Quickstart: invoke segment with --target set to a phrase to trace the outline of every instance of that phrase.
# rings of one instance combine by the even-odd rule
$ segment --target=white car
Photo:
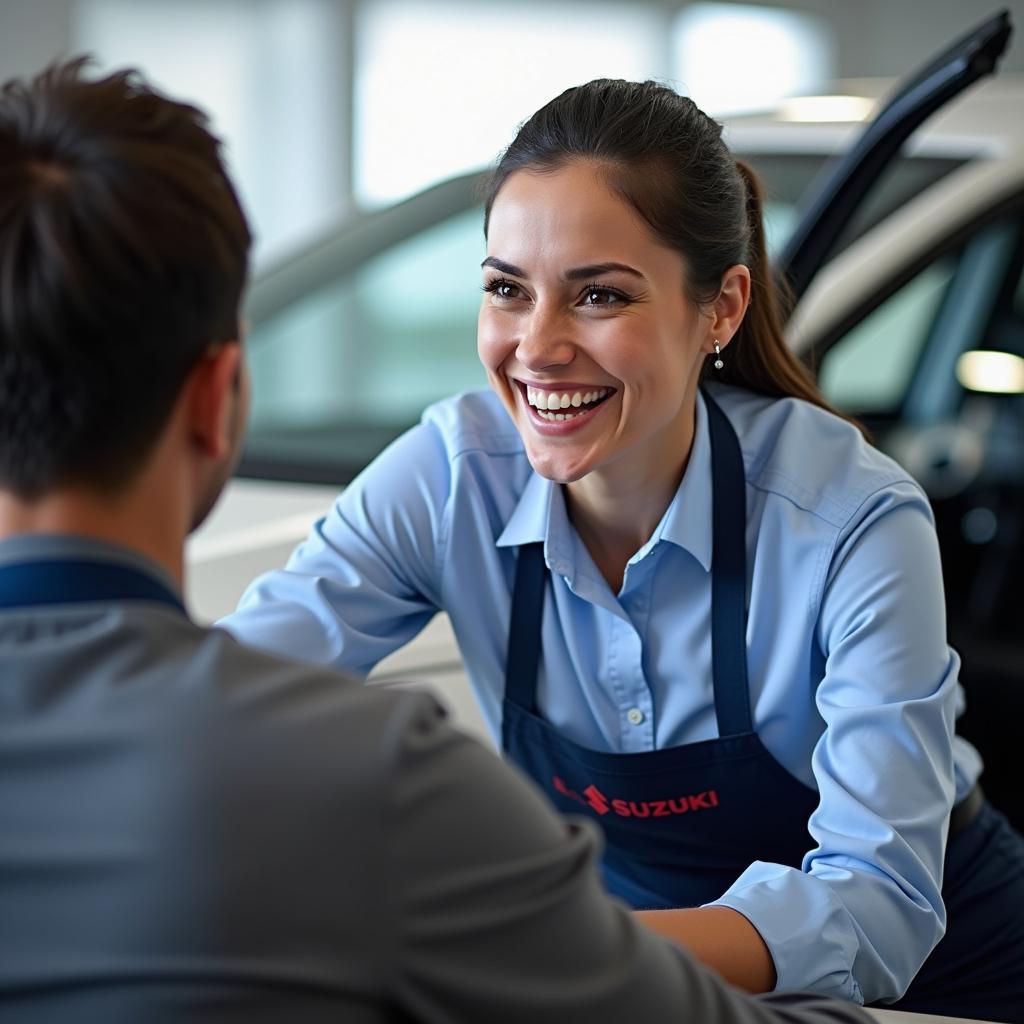
[[[725,126],[731,147],[759,170],[768,187],[769,241],[794,280],[798,299],[787,327],[792,346],[815,366],[827,397],[865,422],[877,440],[922,482],[933,501],[944,558],[951,639],[963,656],[970,711],[961,724],[986,757],[988,795],[1024,825],[1024,802],[1013,790],[1015,742],[1007,725],[1024,717],[1024,637],[1017,627],[1024,556],[1024,81],[1000,78],[969,84],[991,70],[1011,31],[1003,15],[958,44],[893,93],[888,83],[849,82],[838,96],[792,101],[767,114],[734,119]],[[249,302],[254,395],[252,428],[242,471],[211,520],[189,544],[190,603],[198,617],[212,619],[230,611],[247,582],[266,569],[278,567],[345,483],[434,399],[484,383],[474,344],[483,240],[478,175],[465,175],[382,211],[353,216],[295,255],[256,276]],[[443,616],[415,641],[379,667],[376,678],[433,682],[465,727],[483,730]],[[860,117],[870,107],[883,111],[869,128]]]

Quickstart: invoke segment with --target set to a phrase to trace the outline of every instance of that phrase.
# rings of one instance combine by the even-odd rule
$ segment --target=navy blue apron
[[[738,440],[729,422],[712,398],[704,393],[711,441],[713,505],[712,600],[712,674],[719,738],[640,754],[605,753],[588,749],[562,736],[537,713],[536,697],[543,604],[550,583],[541,543],[522,545],[517,559],[503,705],[503,745],[506,755],[533,778],[561,811],[595,817],[605,833],[604,876],[610,890],[635,908],[691,907],[717,899],[755,859],[800,868],[803,856],[815,846],[806,828],[819,794],[790,775],[768,752],[753,729],[746,665],[746,611],[745,478]],[[993,808],[988,805],[948,843],[943,893],[948,913],[947,933],[897,1007],[1024,1024],[1024,842]]]
[[[138,569],[119,563],[87,558],[40,558],[0,566],[0,609],[87,602],[118,602],[128,600],[154,601],[172,606],[184,614],[186,610],[179,597],[155,578]]]
[[[746,543],[745,474],[736,433],[714,401],[705,394],[711,443],[713,502],[712,610],[712,669],[719,738],[667,749],[631,754],[596,752],[564,738],[537,713],[536,692],[543,601],[549,582],[541,543],[524,545],[518,553],[503,709],[503,745],[507,755],[539,783],[561,811],[588,814],[600,820],[607,842],[603,865],[608,888],[636,908],[692,907],[718,898],[753,861],[758,859],[797,867],[813,844],[806,825],[818,802],[818,793],[790,775],[771,755],[753,730],[746,667]]]
[[[947,845],[942,893],[947,913],[947,932],[895,1007],[906,1011],[1014,1024],[1024,1024],[1024,841],[1000,812],[983,800],[979,811],[971,823],[951,837]]]

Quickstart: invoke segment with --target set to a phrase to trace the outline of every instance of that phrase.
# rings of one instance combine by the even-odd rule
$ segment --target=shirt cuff
[[[773,959],[777,976],[776,991],[801,990],[827,994],[846,1001],[863,1004],[862,992],[851,971],[858,947],[857,930],[848,911],[827,885],[795,868],[764,862],[753,862],[722,897],[708,905],[729,907],[745,916],[763,937]]]

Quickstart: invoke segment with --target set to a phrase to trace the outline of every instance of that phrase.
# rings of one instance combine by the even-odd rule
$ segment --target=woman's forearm
[[[772,991],[776,981],[775,967],[769,950],[757,929],[742,914],[729,908],[714,906],[690,909],[637,911],[636,916],[648,928],[686,948],[694,957],[717,972],[730,983],[753,993]]]

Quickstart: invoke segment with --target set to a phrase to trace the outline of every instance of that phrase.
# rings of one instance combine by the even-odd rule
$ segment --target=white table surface
[[[882,1024],[985,1024],[985,1022],[978,1021],[971,1019],[942,1016],[926,1015],[889,1010],[870,1009],[866,1011]]]

